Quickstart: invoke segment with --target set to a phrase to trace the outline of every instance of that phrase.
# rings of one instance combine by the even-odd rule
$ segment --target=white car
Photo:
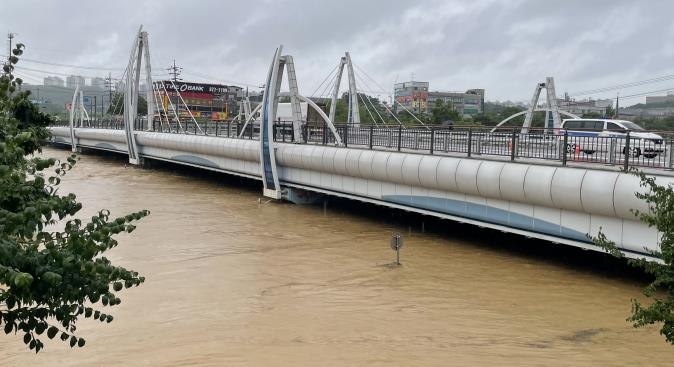
[[[657,134],[645,131],[642,127],[632,122],[624,120],[600,119],[567,119],[562,122],[560,132],[560,140],[566,130],[568,134],[566,150],[571,153],[578,150],[590,155],[597,151],[608,151],[612,148],[625,155],[627,148],[627,135],[629,131],[629,143],[630,155],[635,158],[642,155],[646,158],[653,158],[664,152],[663,138]]]

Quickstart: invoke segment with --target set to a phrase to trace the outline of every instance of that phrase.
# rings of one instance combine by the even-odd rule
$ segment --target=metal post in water
[[[397,265],[401,265],[400,260],[400,249],[402,248],[404,240],[403,239],[402,235],[401,235],[397,233],[392,236],[392,237],[390,241],[390,247],[394,250],[396,251],[396,259],[395,264]]]

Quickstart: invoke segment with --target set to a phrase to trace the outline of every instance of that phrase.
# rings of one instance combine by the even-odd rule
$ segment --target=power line
[[[121,71],[125,69],[121,68],[113,68],[101,67],[89,66],[77,65],[57,63],[24,58],[22,56],[21,61],[26,62],[46,65],[63,67],[67,67],[79,69],[99,70],[112,71]],[[4,55],[0,55],[0,57],[7,57]]]
[[[632,98],[635,98],[644,96],[658,93],[669,92],[674,90],[674,87],[670,88],[651,91],[622,96],[618,96],[620,100]]]
[[[28,68],[24,66],[20,66],[16,65],[16,70],[23,70],[41,73],[49,75],[70,76],[72,76],[76,74],[70,73],[63,73],[38,69]],[[76,75],[79,76],[89,78],[99,78],[100,76],[101,75],[96,76],[86,75]]]
[[[253,88],[259,88],[260,84],[253,84],[236,81],[224,79],[222,79],[212,76],[204,74],[192,72],[183,72],[184,75],[191,75],[196,77],[208,79],[217,82],[225,84],[230,84],[250,87]]]
[[[674,79],[674,75],[666,75],[658,77],[639,81],[626,83],[610,86],[571,93],[570,95],[575,96],[579,96],[595,94],[621,89],[628,88],[650,84]]]

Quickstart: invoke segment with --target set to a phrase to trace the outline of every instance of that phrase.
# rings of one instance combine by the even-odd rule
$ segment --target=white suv
[[[627,133],[629,132],[630,139],[629,143],[630,155],[636,158],[643,154],[644,158],[654,158],[659,154],[664,152],[663,138],[659,135],[646,131],[638,125],[630,121],[606,119],[567,119],[562,122],[559,133],[561,139],[566,129],[568,133],[567,144],[566,148],[569,153],[579,150],[587,154],[592,154],[596,151],[609,151],[611,147],[622,154],[626,154],[627,144]]]

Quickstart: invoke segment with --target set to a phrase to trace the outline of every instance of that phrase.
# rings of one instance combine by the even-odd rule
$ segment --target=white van
[[[636,158],[643,154],[644,158],[653,158],[664,151],[663,138],[659,135],[646,131],[638,125],[632,122],[624,120],[600,119],[564,119],[559,132],[561,138],[566,130],[568,134],[566,150],[571,153],[579,150],[587,154],[592,154],[596,151],[608,151],[612,148],[625,155],[627,141],[626,137],[629,130],[630,142],[630,155]]]

